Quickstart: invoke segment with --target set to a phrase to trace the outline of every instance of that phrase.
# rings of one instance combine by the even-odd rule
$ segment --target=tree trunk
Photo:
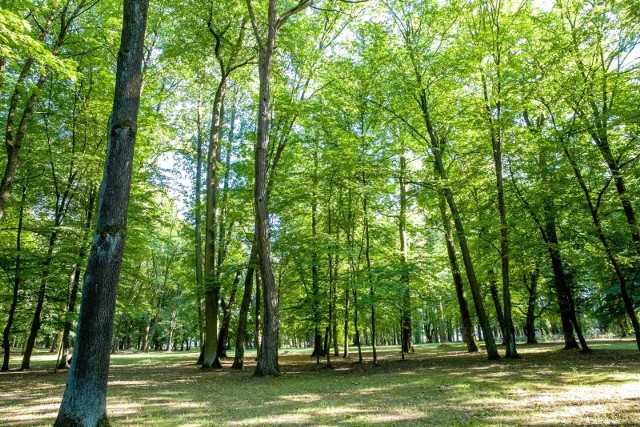
[[[490,293],[494,304],[501,334],[502,334],[503,342],[506,340],[505,322],[504,317],[497,286],[496,278],[493,269],[488,270],[488,277]]]
[[[251,301],[253,286],[253,279],[256,261],[257,249],[254,241],[252,245],[251,252],[247,268],[247,272],[245,277],[243,298],[240,309],[237,333],[236,334],[236,340],[234,362],[232,366],[233,369],[243,369],[244,365],[244,354],[245,346],[248,315]]]
[[[316,145],[313,155],[314,163],[314,170],[312,187],[311,208],[311,227],[312,231],[311,266],[312,292],[312,309],[314,328],[314,348],[311,356],[316,358],[316,364],[320,364],[320,357],[324,355],[324,349],[320,332],[320,298],[319,269],[319,263],[317,251],[317,199],[318,175],[318,150]]]
[[[227,85],[226,76],[223,75],[215,94],[212,112],[207,172],[206,213],[205,247],[204,262],[205,297],[205,344],[204,359],[201,369],[220,368],[217,351],[218,318],[220,291],[220,284],[218,272],[216,265],[218,220],[217,205],[218,182],[217,175],[217,165],[219,144],[223,119],[223,108]]]
[[[363,361],[361,343],[359,328],[358,323],[358,319],[357,296],[357,290],[354,286],[353,292],[354,306],[354,318],[355,340],[355,344],[358,350],[358,363],[362,363]]]
[[[111,340],[117,288],[124,247],[133,160],[142,77],[141,73],[148,0],[124,0],[124,16],[120,50],[118,60],[114,101],[109,126],[106,161],[98,213],[96,232],[89,257],[83,285],[82,299],[76,336],[76,346],[61,406],[54,425],[59,427],[71,425],[93,426],[109,424],[106,417],[106,393],[109,362],[109,345]]]
[[[196,363],[201,366],[204,361],[204,322],[202,306],[203,267],[202,240],[201,223],[202,219],[201,206],[202,167],[202,148],[203,144],[202,129],[202,121],[201,112],[202,94],[200,91],[198,100],[197,117],[197,140],[196,169],[195,198],[195,253],[196,291],[198,322],[198,329],[200,341],[200,354]]]
[[[536,344],[537,342],[535,331],[535,308],[537,297],[537,289],[539,270],[536,266],[536,270],[530,275],[529,282],[531,284],[527,284],[527,276],[524,277],[524,284],[529,294],[528,298],[525,329],[527,341],[527,344]]]
[[[482,329],[488,357],[490,360],[499,359],[499,355],[484,306],[473,264],[467,243],[466,235],[460,214],[451,189],[448,182],[447,172],[444,165],[441,152],[441,142],[438,138],[432,125],[427,101],[426,90],[420,92],[419,104],[423,114],[423,118],[429,137],[431,144],[431,148],[434,158],[438,181],[442,187],[442,192],[451,213],[457,235],[459,245],[470,286],[479,322]]]
[[[73,268],[73,281],[68,303],[63,332],[62,345],[63,345],[61,357],[57,369],[69,369],[69,352],[71,344],[70,339],[70,333],[73,323],[72,318],[74,314],[81,274],[80,263],[83,262],[86,255],[86,243],[90,234],[92,226],[92,220],[97,192],[93,186],[90,191],[88,204],[85,216],[85,233],[78,256],[78,261]]]
[[[267,161],[269,150],[269,141],[271,106],[270,107],[272,61],[279,30],[289,17],[312,5],[312,0],[302,0],[295,6],[280,16],[277,13],[275,0],[269,0],[266,39],[261,38],[250,0],[246,0],[251,21],[259,50],[258,60],[259,82],[259,105],[257,135],[255,150],[254,194],[256,227],[255,228],[260,274],[263,285],[264,307],[263,335],[260,354],[254,375],[259,376],[276,376],[280,374],[278,359],[278,331],[279,327],[278,298],[272,264],[268,203]]]
[[[375,291],[372,276],[370,256],[370,234],[368,216],[368,199],[366,195],[363,198],[364,231],[365,233],[365,255],[367,271],[367,277],[369,285],[369,294],[371,301],[370,314],[371,312],[371,332],[372,336],[371,340],[373,360],[373,364],[377,365],[376,333],[375,324],[376,324],[375,307]],[[363,173],[363,184],[367,183]]]
[[[577,180],[585,196],[594,226],[610,263],[615,273],[618,280],[625,311],[631,322],[636,340],[637,347],[640,351],[640,324],[635,309],[633,301],[627,286],[627,280],[606,236],[604,233],[598,212],[599,204],[594,205],[590,192],[574,157],[565,145],[563,152],[571,165]],[[634,231],[635,217],[632,209],[630,213],[627,217],[627,221],[630,217],[633,222],[628,222],[632,230]],[[624,190],[624,182],[622,187]],[[635,247],[640,248],[640,246]]]
[[[1,371],[9,371],[9,364],[11,348],[10,337],[11,329],[13,325],[14,317],[18,302],[19,291],[22,278],[21,277],[21,239],[24,215],[24,210],[26,202],[27,184],[26,182],[22,187],[22,192],[19,216],[16,239],[16,249],[15,268],[13,280],[13,287],[12,300],[9,312],[6,326],[3,332],[3,352],[4,350],[3,361]]]
[[[47,254],[42,266],[42,272],[36,307],[30,330],[20,370],[26,370],[30,369],[30,360],[35,344],[36,339],[41,326],[41,314],[44,302],[47,284],[50,273],[50,265],[53,259],[53,251],[57,238],[57,231],[58,221],[56,217],[56,222],[54,231],[50,235]]]
[[[402,293],[402,310],[401,308],[402,318],[401,323],[402,329],[401,333],[402,351],[403,354],[413,350],[412,339],[412,319],[411,294],[409,285],[408,248],[406,234],[406,221],[407,203],[406,180],[406,160],[403,152],[400,161],[400,175],[399,179],[400,195],[399,229],[400,251],[400,260],[402,270],[400,280],[403,286]]]
[[[262,291],[263,287],[259,269],[255,272],[256,278],[255,306],[254,325],[254,347],[256,350],[256,360],[258,360],[261,352],[262,334],[262,318],[261,313]]]
[[[272,62],[277,34],[275,5],[271,0],[269,10],[268,34],[265,47],[259,50],[259,77],[260,82],[257,139],[255,147],[255,167],[254,192],[256,219],[256,235],[260,273],[263,287],[264,308],[262,341],[260,354],[254,375],[259,376],[275,376],[279,375],[277,331],[279,326],[278,303],[275,278],[273,273],[267,191],[267,161],[269,150],[271,79]]]
[[[226,345],[228,340],[230,325],[232,311],[235,303],[235,298],[240,280],[241,276],[241,270],[237,270],[232,286],[227,304],[223,308],[223,318],[222,325],[219,332],[218,343],[218,357],[227,357],[226,352]]]
[[[468,352],[477,352],[479,348],[473,329],[473,326],[468,306],[466,295],[464,290],[463,281],[457,257],[449,218],[446,211],[446,206],[444,198],[440,195],[439,200],[439,207],[444,229],[446,246],[454,283],[455,290],[461,317],[461,325],[463,340],[467,347]]]

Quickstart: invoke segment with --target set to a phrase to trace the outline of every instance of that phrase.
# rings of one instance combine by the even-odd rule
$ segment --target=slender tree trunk
[[[3,332],[3,352],[4,350],[3,361],[1,371],[9,371],[9,364],[11,348],[10,337],[11,329],[13,325],[14,317],[18,302],[19,291],[21,283],[21,239],[24,216],[24,210],[26,202],[27,186],[26,182],[22,187],[22,192],[19,217],[16,238],[16,249],[15,268],[13,280],[13,287],[12,300],[9,312],[6,326]]]
[[[501,127],[502,97],[501,60],[501,43],[495,43],[492,55],[496,69],[495,90],[496,101],[492,104],[489,94],[486,77],[482,76],[482,82],[486,114],[489,126],[496,179],[496,187],[500,226],[500,242],[502,285],[502,293],[504,308],[503,319],[500,323],[503,335],[503,340],[506,351],[505,358],[519,358],[516,348],[516,342],[512,316],[512,310],[510,284],[510,267],[509,234],[510,227],[507,221],[503,179],[502,152],[503,131]],[[494,29],[495,37],[500,37],[500,6],[494,12]]]
[[[403,152],[400,161],[400,175],[399,179],[400,193],[399,235],[400,245],[400,259],[402,271],[400,279],[403,287],[402,292],[402,319],[401,323],[402,327],[402,354],[407,353],[413,349],[412,338],[411,294],[409,284],[408,249],[406,234],[406,221],[407,203],[406,180],[406,160]]]
[[[244,365],[244,355],[246,336],[248,315],[250,306],[253,288],[253,279],[256,262],[257,250],[255,242],[252,245],[251,252],[247,268],[247,272],[245,277],[243,298],[240,309],[237,333],[236,334],[236,340],[234,362],[232,366],[233,369],[243,369]]]
[[[451,230],[450,220],[447,214],[445,201],[442,195],[439,199],[439,207],[444,228],[446,246],[454,283],[455,290],[461,317],[461,325],[463,340],[467,347],[468,352],[477,352],[479,348],[473,329],[473,326],[468,306],[466,295],[464,290],[463,281],[455,249],[453,237]]]
[[[54,229],[50,236],[46,258],[42,266],[42,276],[41,276],[37,302],[31,326],[30,331],[22,361],[21,370],[26,370],[30,369],[30,360],[35,344],[36,339],[41,326],[41,315],[45,297],[46,287],[50,273],[50,265],[52,261],[54,247],[57,240],[57,229]],[[58,226],[58,222],[56,218],[56,227]]]
[[[460,214],[451,189],[449,185],[446,169],[442,158],[441,149],[441,143],[436,134],[431,121],[427,100],[426,91],[422,90],[420,94],[419,102],[431,144],[431,148],[434,158],[437,177],[442,187],[442,191],[450,211],[454,224],[463,261],[469,282],[479,322],[482,329],[488,357],[491,360],[500,358],[483,303],[478,282],[468,246],[467,244],[466,235]]]
[[[261,277],[259,270],[256,270],[256,287],[255,304],[254,327],[254,346],[256,350],[256,360],[258,360],[261,352],[262,334],[262,325],[263,325],[261,304],[262,300],[262,293],[263,287]]]
[[[572,309],[569,300],[569,292],[560,250],[556,229],[554,196],[550,192],[545,195],[542,218],[539,217],[520,191],[512,174],[512,178],[517,195],[533,220],[536,224],[547,249],[551,263],[554,280],[554,288],[557,298],[566,350],[579,348],[574,336],[574,326],[571,313]],[[538,165],[542,179],[542,187],[547,190],[551,188],[551,177],[547,170],[546,154],[543,149],[539,154]],[[531,123],[525,113],[524,119],[527,125],[532,131],[537,132],[537,130]]]
[[[539,270],[536,266],[535,271],[529,276],[529,284],[527,284],[527,277],[525,273],[524,279],[525,285],[529,294],[528,298],[525,331],[526,329],[527,344],[533,344],[537,343],[535,331],[535,308],[537,297],[537,289]]]
[[[490,293],[494,304],[499,325],[503,340],[504,342],[506,339],[505,323],[503,311],[499,296],[496,278],[493,269],[488,270],[488,277]]]
[[[142,77],[141,73],[148,0],[124,0],[124,14],[122,35],[117,67],[115,95],[109,126],[106,161],[97,219],[97,225],[85,275],[76,339],[76,345],[67,383],[55,426],[81,425],[88,426],[108,425],[106,414],[106,393],[109,362],[109,346],[112,334],[116,295],[124,247],[133,160]]]
[[[313,153],[314,163],[314,170],[312,188],[311,225],[312,231],[311,275],[312,281],[312,309],[314,328],[314,347],[312,355],[316,357],[316,364],[320,364],[320,357],[324,355],[324,349],[320,332],[320,295],[319,272],[319,263],[317,251],[317,210],[318,164],[318,152],[317,145]]]
[[[331,328],[328,324],[325,329],[324,352],[325,350],[326,360],[326,368],[333,368],[331,361],[331,353],[330,349],[331,337]]]
[[[197,137],[196,172],[195,195],[195,253],[196,291],[198,322],[198,328],[200,340],[200,354],[196,363],[201,366],[204,361],[204,322],[202,306],[203,267],[202,240],[201,223],[202,219],[201,204],[202,170],[203,145],[201,107],[202,99],[202,93],[199,94],[197,113]]]
[[[226,77],[223,75],[215,94],[212,112],[207,172],[206,219],[204,266],[205,294],[205,344],[204,359],[201,369],[218,368],[222,367],[218,360],[217,350],[218,318],[220,291],[220,282],[216,265],[218,220],[217,205],[218,182],[217,175],[217,165],[219,144],[223,119],[223,108],[227,84]]]
[[[69,352],[71,344],[70,339],[70,334],[73,323],[72,318],[74,314],[81,274],[80,263],[83,262],[86,256],[88,238],[91,232],[93,214],[97,192],[93,186],[90,191],[88,204],[85,216],[85,228],[84,235],[78,257],[78,261],[73,268],[73,280],[66,313],[62,341],[62,355],[57,369],[69,369]]]
[[[357,290],[354,285],[353,293],[354,305],[354,319],[355,339],[355,343],[357,347],[358,351],[358,363],[362,363],[363,361],[361,343],[359,328],[358,323],[358,319],[357,296]]]
[[[366,195],[363,198],[364,231],[365,233],[365,255],[367,271],[367,277],[369,285],[369,294],[371,301],[371,306],[370,310],[371,316],[371,333],[372,337],[371,342],[372,346],[373,364],[377,365],[376,333],[375,298],[375,293],[372,275],[370,256],[370,234],[368,216],[368,199]],[[363,183],[367,182],[366,181],[363,175]]]
[[[10,99],[5,130],[5,147],[7,155],[7,161],[4,172],[0,181],[0,220],[4,216],[15,180],[15,176],[18,168],[21,148],[41,90],[48,80],[47,72],[42,72],[37,79],[34,87],[26,100],[25,106],[18,120],[18,106],[23,97],[23,92],[25,88],[25,84],[35,63],[34,57],[30,56],[25,62],[16,80],[15,86]],[[53,39],[53,45],[50,52],[53,56],[57,56],[61,47],[67,38],[68,29],[73,28],[72,23],[80,14],[88,9],[86,2],[81,2],[75,7],[69,7],[70,3],[60,11],[54,9],[49,11],[48,15],[40,25],[40,35],[38,39],[42,42],[51,37],[50,31],[53,23],[59,19],[60,27],[58,33]],[[5,62],[0,63],[0,69],[5,69]]]
[[[240,280],[241,276],[241,270],[237,270],[231,289],[228,301],[223,311],[223,319],[218,338],[218,357],[227,357],[226,352],[226,345],[228,340],[231,318],[232,312],[235,302],[235,298]]]
[[[348,281],[344,289],[345,299],[344,303],[345,305],[344,323],[343,330],[343,358],[349,358],[349,326],[348,328],[349,320],[349,310],[350,296],[349,285]]]
[[[564,152],[566,157],[571,165],[577,180],[585,196],[594,226],[610,263],[615,273],[618,280],[625,311],[631,322],[636,340],[637,347],[640,351],[640,324],[635,309],[634,304],[627,286],[627,280],[620,264],[617,259],[605,234],[602,226],[598,212],[599,204],[594,205],[590,192],[574,157],[565,145]],[[633,221],[636,220],[632,209],[627,219],[631,217]],[[635,222],[629,222],[631,229],[635,229],[632,226]]]
[[[543,238],[547,244],[547,249],[551,260],[554,277],[554,282],[557,295],[561,318],[562,322],[565,345],[565,349],[574,349],[579,347],[574,338],[574,330],[578,337],[583,352],[590,352],[586,342],[582,334],[580,326],[577,322],[577,318],[573,302],[572,291],[563,265],[557,233],[555,204],[552,196],[545,198],[544,209]],[[548,187],[550,177],[547,171],[548,167],[547,154],[542,150],[539,155],[539,166],[543,173],[543,184]]]

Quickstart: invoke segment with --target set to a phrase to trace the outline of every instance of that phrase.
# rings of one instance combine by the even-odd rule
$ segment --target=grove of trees
[[[400,345],[403,358],[415,343],[461,341],[474,353],[482,341],[488,358],[515,358],[520,344],[560,338],[566,347],[588,353],[591,337],[633,335],[640,350],[640,228],[638,224],[640,164],[640,9],[634,0],[367,0],[187,0],[147,4],[149,0],[1,0],[0,5],[0,119],[6,155],[1,155],[0,210],[0,324],[3,329],[3,370],[10,370],[10,353],[22,354],[21,369],[28,369],[35,347],[57,353],[58,369],[72,368],[58,423],[82,406],[93,425],[104,415],[104,394],[91,403],[74,397],[97,385],[86,380],[91,375],[106,383],[109,354],[127,350],[181,351],[199,348],[202,369],[220,368],[220,358],[234,357],[233,367],[243,369],[245,348],[258,349],[257,376],[279,375],[278,348],[307,346],[316,363],[356,353],[362,363],[362,346],[371,346],[375,365],[377,345]]]

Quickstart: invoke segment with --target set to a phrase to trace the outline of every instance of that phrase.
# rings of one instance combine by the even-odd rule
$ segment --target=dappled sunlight
[[[315,394],[304,394],[300,395],[289,395],[281,396],[278,398],[285,400],[293,402],[316,402],[321,400],[322,396]]]
[[[231,426],[251,426],[274,425],[308,425],[312,424],[313,418],[312,416],[304,414],[282,414],[282,415],[259,417],[237,421],[232,421],[227,424]]]
[[[640,426],[640,356],[632,351],[596,350],[592,356],[560,350],[558,345],[520,346],[521,360],[486,361],[486,354],[470,354],[456,346],[447,347],[421,346],[403,362],[395,350],[380,352],[379,366],[373,366],[370,361],[358,365],[353,358],[333,358],[334,369],[327,369],[302,351],[280,357],[282,375],[278,378],[254,378],[251,365],[240,371],[229,369],[230,360],[224,360],[224,369],[203,371],[194,364],[196,353],[120,355],[112,360],[114,364],[109,376],[108,413],[114,425],[137,427],[178,426],[347,425],[450,425],[454,424],[547,426],[568,424],[591,425],[623,424]],[[50,426],[56,416],[67,373],[40,369],[25,373],[12,372],[0,378],[0,425],[27,426]]]

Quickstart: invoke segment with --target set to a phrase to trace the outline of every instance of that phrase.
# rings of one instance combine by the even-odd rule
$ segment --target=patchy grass
[[[208,426],[307,425],[322,426],[343,425],[354,426],[377,425],[443,425],[452,426],[517,425],[540,426],[571,425],[640,425],[640,354],[630,341],[601,341],[593,343],[594,353],[587,356],[575,351],[563,351],[558,343],[518,347],[523,359],[488,362],[484,354],[467,354],[459,344],[416,346],[416,353],[401,361],[398,347],[379,348],[380,366],[371,366],[371,355],[367,351],[364,365],[354,363],[357,354],[346,360],[340,357],[333,360],[335,369],[327,369],[308,356],[309,351],[281,350],[282,375],[278,378],[253,378],[253,353],[248,354],[250,365],[243,371],[230,370],[231,359],[224,362],[224,370],[202,372],[193,363],[198,355],[194,353],[134,353],[113,355],[109,383],[108,414],[113,424],[119,426]],[[66,378],[66,372],[53,373],[54,357],[47,353],[38,353],[34,358],[33,371],[0,373],[0,425],[26,426],[51,424],[55,418]]]

